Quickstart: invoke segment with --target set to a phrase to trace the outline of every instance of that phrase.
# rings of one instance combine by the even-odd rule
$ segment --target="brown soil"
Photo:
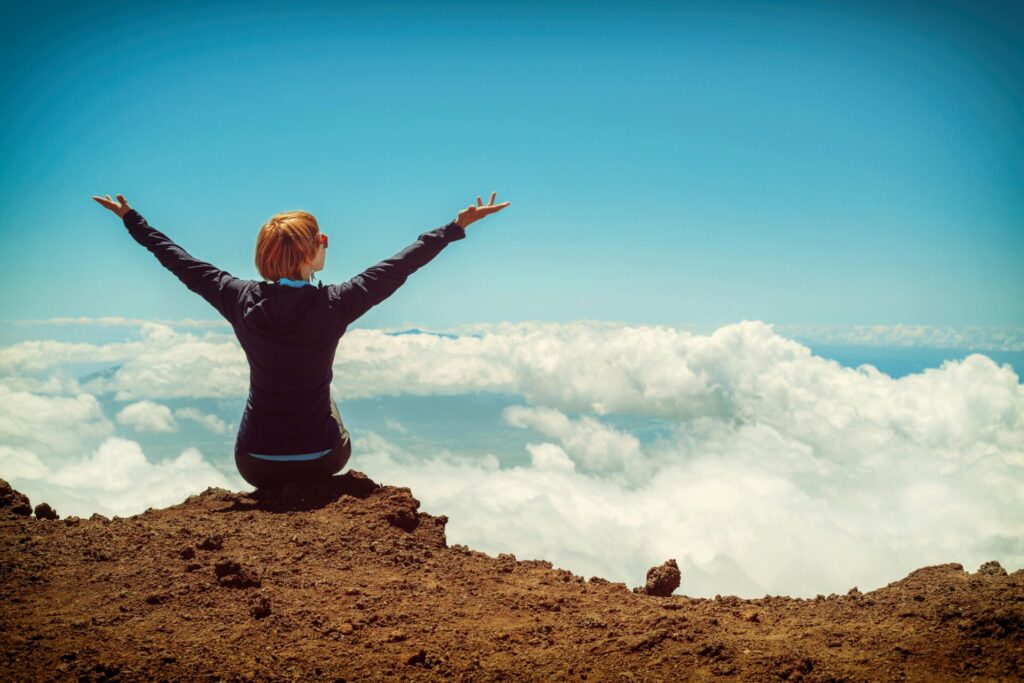
[[[27,502],[0,480],[0,640],[3,650],[0,679],[21,680],[434,680],[710,680],[714,679],[836,681],[889,680],[1013,680],[1024,676],[1024,569],[1009,575],[993,562],[971,574],[955,563],[921,568],[879,590],[813,599],[655,596],[594,577],[589,580],[543,561],[517,561],[513,555],[492,556],[445,542],[446,517],[424,514],[409,489],[378,485],[356,471],[319,485],[258,495],[211,488],[177,505],[125,518],[61,519],[39,505],[32,517]],[[671,565],[651,574],[651,585],[674,581]]]

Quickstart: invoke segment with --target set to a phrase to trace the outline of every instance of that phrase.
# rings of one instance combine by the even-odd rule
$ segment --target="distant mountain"
[[[118,364],[108,368],[83,375],[77,378],[80,384],[84,384],[97,379],[111,379],[122,366],[124,364]]]
[[[424,331],[417,328],[411,328],[411,329],[394,332],[385,333],[391,336],[407,335],[412,334],[422,334],[447,338],[454,339],[459,339],[458,335],[444,333]]]

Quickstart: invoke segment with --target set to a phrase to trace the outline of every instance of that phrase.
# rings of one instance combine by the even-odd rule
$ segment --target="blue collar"
[[[279,279],[278,283],[284,285],[293,286],[291,287],[313,286],[311,282],[300,280],[295,280],[283,277]]]

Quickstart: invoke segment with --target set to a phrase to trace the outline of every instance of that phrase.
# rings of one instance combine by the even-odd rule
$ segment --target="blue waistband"
[[[261,459],[275,461],[300,461],[313,460],[321,457],[331,452],[332,448],[317,452],[305,454],[287,455],[264,455],[252,453],[248,453],[250,456]]]

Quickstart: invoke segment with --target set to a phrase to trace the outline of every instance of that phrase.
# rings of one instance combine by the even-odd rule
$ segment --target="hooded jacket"
[[[241,279],[195,258],[146,221],[135,209],[129,210],[122,219],[131,236],[151,253],[190,290],[200,295],[230,323],[248,361],[250,383],[247,401],[238,429],[235,446],[236,453],[285,454],[308,453],[330,449],[338,439],[338,424],[331,413],[330,392],[336,348],[349,325],[397,290],[411,274],[432,260],[448,243],[465,238],[465,230],[454,221],[421,235],[409,246],[342,284],[292,286],[295,280],[285,284]]]

